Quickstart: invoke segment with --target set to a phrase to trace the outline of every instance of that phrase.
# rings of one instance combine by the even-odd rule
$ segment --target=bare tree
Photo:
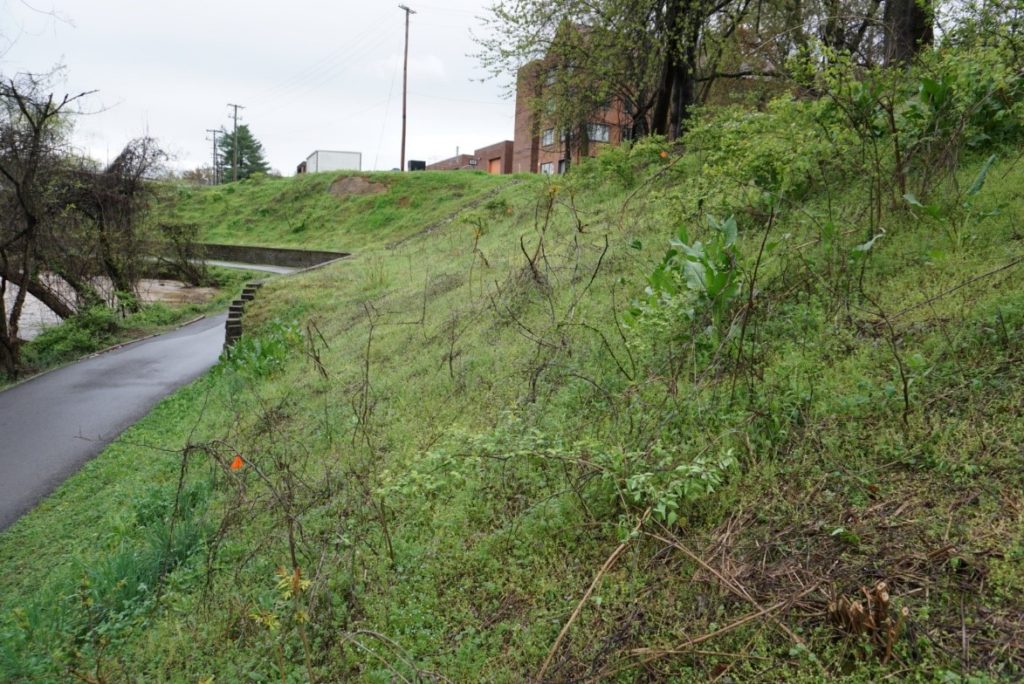
[[[61,210],[50,201],[53,180],[67,151],[68,115],[72,112],[74,103],[87,94],[57,96],[45,92],[46,77],[26,74],[0,80],[0,234],[0,367],[10,375],[16,374],[19,356],[19,322],[29,289],[41,289],[39,243],[43,227]],[[18,288],[9,312],[5,302],[6,289],[12,284]]]
[[[108,278],[124,309],[135,311],[140,307],[135,296],[150,241],[142,230],[142,221],[153,195],[149,180],[159,169],[166,156],[152,137],[142,137],[129,142],[113,162],[98,172],[84,165],[69,174],[65,185],[67,196],[61,199],[66,206],[73,207],[73,216],[69,216],[70,221],[77,219],[79,248],[89,250],[96,260],[99,272]],[[56,252],[53,261],[59,264],[61,252]]]

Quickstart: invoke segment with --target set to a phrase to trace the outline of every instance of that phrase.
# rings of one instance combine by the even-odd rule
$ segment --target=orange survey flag
[[[243,468],[245,464],[242,457],[237,453],[234,459],[230,465],[230,469],[234,471],[239,470]]]

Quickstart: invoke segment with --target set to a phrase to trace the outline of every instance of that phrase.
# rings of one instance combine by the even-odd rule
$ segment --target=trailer
[[[318,150],[308,156],[305,163],[305,172],[310,173],[345,170],[361,171],[361,152]]]

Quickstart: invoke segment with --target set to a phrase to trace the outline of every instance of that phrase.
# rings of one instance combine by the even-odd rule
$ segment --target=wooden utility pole
[[[212,133],[212,157],[213,185],[219,184],[220,180],[220,170],[218,162],[217,136],[221,133],[219,129],[206,129],[208,133]]]
[[[238,140],[237,136],[238,124],[238,109],[243,109],[246,107],[236,104],[228,103],[228,106],[234,108],[233,116],[234,124],[232,141],[233,141],[232,180],[237,182],[238,178]]]
[[[406,139],[407,117],[407,92],[409,31],[410,15],[417,13],[405,5],[398,5],[405,13],[405,44],[404,55],[403,78],[402,122],[401,153],[400,169],[403,173],[406,169]]]

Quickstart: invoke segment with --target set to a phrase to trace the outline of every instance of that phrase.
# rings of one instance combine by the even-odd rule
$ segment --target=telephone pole
[[[237,137],[238,121],[238,109],[243,109],[246,107],[236,104],[228,103],[227,106],[232,107],[234,111],[233,114],[234,125],[232,142],[233,154],[232,169],[233,181],[238,181],[238,141]]]
[[[218,163],[217,137],[220,133],[220,129],[206,129],[207,132],[212,134],[212,158],[213,184],[215,185],[219,184],[220,178],[220,169]]]
[[[417,13],[405,5],[398,5],[405,13],[405,41],[403,75],[402,125],[401,154],[400,170],[403,172],[406,170],[405,166],[407,111],[407,91],[408,69],[408,52],[410,15]]]

